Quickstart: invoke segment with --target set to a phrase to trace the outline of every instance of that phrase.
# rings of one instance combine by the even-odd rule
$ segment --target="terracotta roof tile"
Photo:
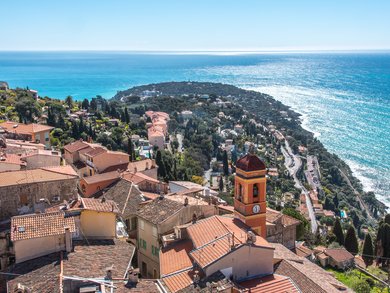
[[[248,290],[243,292],[260,293],[278,293],[282,292],[289,293],[299,293],[300,291],[295,284],[291,279],[287,277],[274,274],[275,275],[271,275],[242,282],[238,284]]]
[[[105,148],[101,147],[96,147],[91,150],[85,153],[86,155],[90,157],[94,157],[103,153],[105,153],[108,151]]]
[[[191,251],[190,255],[194,260],[201,268],[205,268],[205,267],[219,259],[231,251],[232,240],[232,235],[228,234],[209,243],[201,247]],[[239,241],[235,240],[235,244]]]
[[[200,247],[212,241],[225,235],[230,234],[230,232],[225,225],[224,226],[217,216],[212,217],[201,220],[187,228],[187,232],[189,236],[192,241],[195,248]]]
[[[327,249],[323,252],[327,255],[333,259],[337,262],[341,262],[349,260],[354,258],[354,256],[344,248],[336,248],[334,249]]]
[[[64,150],[69,151],[67,152],[73,153],[81,150],[84,149],[88,148],[89,146],[88,144],[82,141],[79,140],[68,144],[64,146]]]
[[[60,281],[59,277],[60,273],[60,253],[53,253],[48,255],[26,261],[9,268],[7,272],[16,275],[0,275],[0,292],[7,292],[6,282],[8,281],[8,288],[9,292],[19,292],[17,291],[18,284],[30,288],[32,293],[60,293]],[[3,289],[1,285],[5,285]]]
[[[184,208],[184,204],[174,201],[167,199],[165,196],[163,199],[157,198],[142,206],[137,212],[138,216],[154,224],[157,224],[164,221],[183,208]]]
[[[107,268],[112,268],[112,274],[113,278],[123,278],[126,273],[133,254],[135,249],[135,247],[125,241],[115,239],[113,240],[98,240],[78,241],[74,241],[74,251],[67,254],[64,263],[63,269],[66,276],[75,276],[89,278],[100,278],[105,276]]]
[[[79,176],[73,171],[74,174],[67,174],[72,172],[67,168],[68,166],[58,167],[56,168],[66,168],[64,173],[59,172],[56,170],[52,170],[48,168],[35,169],[31,170],[23,170],[19,171],[5,172],[1,173],[0,180],[0,187],[6,186],[10,186],[20,184],[27,184],[34,183],[51,181],[62,180],[74,179]]]
[[[39,124],[32,123],[28,124],[17,123],[19,122],[5,121],[7,122],[0,123],[0,127],[6,130],[7,132],[12,133],[27,134],[31,134],[40,132],[45,131],[49,131],[55,128],[47,125]]]
[[[51,213],[35,214],[12,217],[11,222],[11,240],[13,241],[30,239],[43,237],[55,235],[60,235],[65,233],[65,228],[69,228],[71,232],[75,232],[75,223],[73,217],[65,217],[65,212],[53,212]]]
[[[303,257],[307,257],[313,254],[314,252],[310,249],[302,245],[295,247],[295,251],[297,255]]]
[[[126,218],[131,215],[135,215],[140,207],[141,203],[146,202],[140,191],[131,183],[125,180],[121,179],[110,188],[104,195],[105,199],[112,200],[118,205],[119,211],[122,217]]]
[[[160,183],[160,181],[144,174],[139,172],[135,173],[125,172],[121,175],[124,179],[134,183],[134,184],[138,184],[144,181],[148,181],[154,183]]]
[[[11,164],[25,166],[26,164],[27,163],[21,160],[22,157],[16,154],[1,154],[0,152],[0,163]]]
[[[240,169],[246,172],[248,172],[260,170],[264,170],[267,168],[266,167],[263,161],[259,160],[261,159],[255,155],[250,154],[246,154],[246,155],[240,158],[236,163],[236,168]]]
[[[171,292],[177,292],[191,285],[193,282],[194,271],[192,269],[176,274],[163,278],[164,283],[168,288],[170,293]]]
[[[189,258],[189,253],[193,247],[191,240],[184,240],[179,242],[174,245],[163,248],[160,253],[160,274],[163,276],[168,275],[181,270],[192,268],[193,265],[190,256]]]
[[[110,212],[119,213],[119,210],[116,204],[113,200],[108,200],[104,198],[99,199],[91,198],[81,198],[82,205],[84,209],[96,211],[101,212]]]
[[[81,180],[85,181],[88,184],[93,184],[105,181],[113,180],[118,179],[118,181],[120,177],[120,173],[116,171],[112,171],[112,172],[105,173],[92,175],[92,176],[83,177]]]

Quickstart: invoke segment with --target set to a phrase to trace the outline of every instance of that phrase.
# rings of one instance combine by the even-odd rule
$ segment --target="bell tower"
[[[234,216],[239,219],[251,228],[257,234],[266,239],[266,165],[254,154],[254,148],[253,144],[250,148],[249,153],[239,159],[236,163],[235,190],[234,191]]]

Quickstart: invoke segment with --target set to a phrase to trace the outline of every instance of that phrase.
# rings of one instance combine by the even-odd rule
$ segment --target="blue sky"
[[[327,1],[285,0],[191,0],[113,0],[109,1],[75,0],[58,1],[48,0],[2,0],[1,6],[0,29],[1,33],[0,50],[153,50],[158,51],[187,50],[246,51],[269,50],[321,50],[390,49],[390,0],[363,1],[359,0],[331,0]]]

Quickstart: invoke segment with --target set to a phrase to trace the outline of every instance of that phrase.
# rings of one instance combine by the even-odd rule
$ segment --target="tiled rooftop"
[[[137,213],[140,217],[154,224],[157,224],[167,219],[177,212],[181,210],[184,206],[184,204],[174,201],[167,199],[165,196],[163,199],[157,198],[142,206]]]
[[[44,131],[49,131],[54,128],[50,126],[41,124],[37,124],[33,123],[27,124],[17,123],[19,122],[5,121],[7,122],[0,123],[0,127],[11,133],[28,134],[36,133]]]
[[[112,271],[112,278],[124,278],[134,253],[135,247],[125,241],[116,240],[89,240],[88,242],[78,241],[74,241],[74,251],[69,253],[63,253],[63,276],[90,278],[104,278],[109,267]],[[11,290],[17,287],[18,284],[28,287],[32,293],[60,293],[60,275],[61,253],[55,253],[41,257],[18,264],[8,269],[7,272],[15,275],[0,276],[0,292],[5,287],[5,281],[9,280],[8,285]],[[126,287],[125,282],[117,281],[114,285],[118,288],[114,290],[115,293],[134,292],[158,292],[154,282],[147,282],[141,281],[134,287]],[[146,291],[138,291],[141,289],[149,289]],[[62,285],[66,286],[64,280]]]
[[[268,223],[275,224],[276,224],[280,219],[284,227],[301,224],[300,223],[300,221],[290,216],[282,214],[281,212],[268,208],[266,210],[266,220]]]
[[[354,256],[344,248],[337,248],[333,249],[326,249],[324,253],[333,259],[337,262],[341,262],[349,260],[354,258]]]
[[[7,172],[3,172],[0,177],[0,187],[24,184],[43,182],[61,180],[73,179],[78,177],[74,170],[69,166],[60,166],[62,167],[50,168],[43,168],[30,170],[26,170]]]
[[[82,180],[83,180],[88,184],[93,184],[105,181],[113,180],[121,178],[120,177],[120,173],[116,171],[112,171],[112,172],[105,173],[92,175],[92,176],[83,177]]]
[[[113,200],[109,200],[104,197],[103,197],[99,199],[91,198],[81,198],[82,205],[84,209],[96,211],[101,212],[110,212],[119,213],[119,211],[118,207],[114,201]]]
[[[192,268],[193,265],[188,253],[192,250],[193,246],[191,240],[182,240],[174,245],[166,247],[161,250],[160,257],[160,273],[162,276],[171,274],[172,273],[186,269]]]
[[[134,183],[134,184],[138,184],[144,181],[147,181],[158,184],[160,181],[144,174],[139,172],[135,173],[125,172],[121,175],[124,179]]]
[[[69,151],[67,152],[73,153],[82,149],[88,148],[89,146],[88,144],[80,140],[73,142],[68,144],[64,146],[64,150]]]
[[[121,179],[104,194],[104,197],[109,200],[113,200],[118,206],[121,216],[125,218],[129,217],[131,215],[135,215],[140,206],[139,205],[145,201],[143,197],[141,192],[134,186],[129,182],[127,180]]]
[[[291,278],[303,293],[311,293],[352,292],[350,289],[334,278],[332,274],[326,271],[319,266],[304,258],[297,256],[286,248],[282,259],[276,266],[274,273],[286,276]],[[279,253],[279,257],[281,255],[278,251],[283,248],[279,244],[275,250],[275,254]],[[343,290],[339,290],[338,288],[343,288]]]
[[[88,242],[80,241],[74,241],[74,251],[67,254],[64,261],[64,275],[69,276],[75,276],[87,278],[91,278],[104,277],[106,273],[106,268],[112,268],[112,278],[123,278],[127,272],[128,266],[134,251],[135,247],[125,241],[115,239],[113,240],[88,240]]]
[[[164,283],[169,290],[169,292],[177,292],[189,286],[193,283],[194,272],[193,268],[185,271],[163,278]]]
[[[18,283],[31,289],[32,293],[60,293],[60,281],[59,277],[60,273],[60,252],[51,254],[27,261],[16,265],[8,269],[7,272],[15,275],[0,275],[0,292],[7,292],[6,282],[8,281],[8,286],[9,292],[17,292]]]
[[[278,293],[282,292],[295,293],[300,293],[300,291],[291,279],[287,277],[274,274],[275,275],[264,276],[266,277],[257,278],[242,282],[238,284],[247,290],[243,292],[258,293]]]
[[[11,222],[11,240],[13,241],[44,237],[48,236],[64,234],[65,232],[65,228],[69,228],[71,232],[75,232],[75,223],[73,217],[69,217],[65,218],[65,212],[53,212],[51,213],[35,214],[19,216],[12,217]]]
[[[3,164],[11,164],[25,166],[26,164],[25,162],[21,160],[22,157],[16,154],[4,154],[0,152],[0,163]]]

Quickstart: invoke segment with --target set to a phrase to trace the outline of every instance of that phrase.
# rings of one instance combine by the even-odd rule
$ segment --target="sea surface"
[[[260,54],[226,53],[169,53],[81,52],[0,52],[0,80],[5,80],[13,87],[28,87],[39,91],[40,95],[61,98],[71,95],[76,99],[90,98],[98,94],[110,99],[117,91],[144,84],[169,81],[205,81],[229,83],[245,89],[251,89],[269,94],[302,114],[303,126],[316,134],[326,147],[346,161],[363,184],[366,191],[374,191],[383,202],[390,206],[390,52],[354,53],[267,53]]]

